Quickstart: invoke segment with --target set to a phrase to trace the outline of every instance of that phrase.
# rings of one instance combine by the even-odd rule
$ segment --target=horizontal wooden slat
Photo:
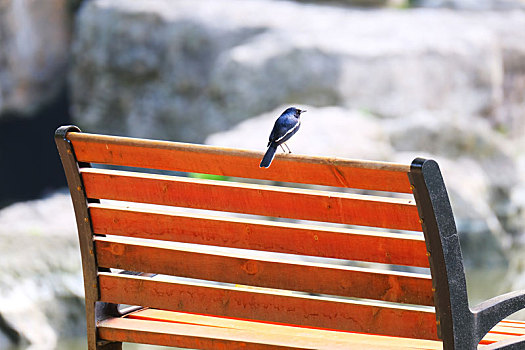
[[[227,211],[251,214],[358,225],[370,226],[394,229],[420,231],[421,226],[414,200],[357,195],[341,193],[228,182],[146,174],[100,169],[85,168],[81,170],[83,180],[88,198],[109,199],[134,202],[179,206],[201,209]]]
[[[490,332],[485,336],[479,344],[484,345],[489,345],[500,341],[511,340],[516,340],[521,337],[520,341],[525,341],[525,336],[506,334],[501,334]],[[524,343],[520,344],[522,347],[520,348],[513,348],[516,349],[523,349],[523,348],[523,344]]]
[[[244,332],[252,332],[248,336],[252,341],[255,339],[266,344],[276,339],[280,341],[279,345],[298,346],[312,346],[317,349],[336,349],[340,344],[344,350],[350,346],[371,349],[442,349],[442,343],[438,341],[421,340],[345,332],[338,332],[309,328],[305,331],[304,327],[295,327],[227,318],[208,316],[154,309],[144,309],[126,316],[135,322],[131,322],[125,319],[114,319],[101,323],[102,334],[114,336],[106,339],[117,341],[138,341],[133,335],[135,331],[142,332],[159,332],[189,336],[203,336],[204,334],[234,341],[241,341],[240,337],[235,339],[234,334],[246,334]],[[506,329],[504,320],[491,330],[481,343],[481,347],[499,341],[525,335],[524,329],[513,330],[509,333]],[[140,338],[146,342],[164,345],[169,343],[155,343],[156,336]],[[119,332],[130,333],[125,338]],[[262,336],[266,338],[257,338],[257,334]],[[224,333],[219,330],[227,328]],[[195,333],[187,332],[192,329]],[[191,338],[185,341],[194,341]],[[117,333],[120,338],[115,338]]]
[[[78,133],[68,133],[67,138],[71,140],[78,161],[117,165],[209,174],[290,182],[304,183],[406,193],[412,193],[407,175],[410,169],[408,165],[317,157],[288,154],[277,154],[270,168],[264,170],[258,167],[264,153],[200,145],[119,137]]]
[[[496,325],[490,332],[491,333],[507,334],[512,335],[517,335],[521,336],[525,335],[525,322],[524,324],[523,322],[521,326],[509,326],[507,323],[506,325],[505,320]]]
[[[525,322],[524,320],[520,320],[504,319],[498,325],[504,326],[507,327],[512,327],[525,328]]]
[[[272,324],[200,315],[187,314],[162,310],[147,309],[120,319],[110,319],[99,323],[99,335],[104,339],[115,341],[138,342],[169,346],[181,346],[192,348],[218,349],[225,345],[229,348],[270,349],[285,348],[316,349],[335,350],[340,349],[395,350],[420,349],[433,350],[442,350],[442,343],[437,341],[423,340],[344,332],[329,331],[317,329]],[[219,339],[214,341],[209,338]]]
[[[96,237],[95,242],[97,264],[102,267],[154,273],[236,284],[341,296],[373,299],[393,302],[433,306],[432,280],[430,276],[410,273],[392,272],[332,265],[289,261],[265,258],[252,258],[249,251],[242,254],[224,254],[207,252],[200,249],[184,247],[174,247],[165,243],[127,242],[121,238],[112,238]]]
[[[146,306],[169,310],[239,318],[251,318],[257,320],[332,329],[424,339],[437,340],[435,313],[427,309],[386,305],[355,301],[335,301],[330,299],[288,295],[233,288],[161,281],[141,277],[117,275],[99,272],[100,301]]]
[[[173,324],[150,321],[141,321],[134,319],[120,318],[114,318],[100,322],[97,328],[99,339],[117,342],[137,343],[197,349],[230,349],[247,348],[257,350],[292,349],[309,349],[302,347],[291,347],[285,346],[274,337],[251,331],[204,326],[192,324]]]
[[[486,345],[499,341],[521,337],[525,336],[525,322],[515,321],[503,320],[490,330],[485,336],[480,343]]]
[[[182,323],[242,330],[253,331],[274,335],[282,341],[286,341],[289,336],[299,336],[303,339],[310,341],[314,341],[315,339],[322,340],[327,348],[331,349],[328,345],[339,344],[336,342],[343,342],[347,348],[350,343],[355,347],[359,346],[368,349],[375,349],[376,346],[386,346],[386,349],[413,349],[442,349],[442,343],[438,341],[394,337],[386,336],[328,330],[298,326],[294,326],[229,318],[177,312],[147,308],[133,313],[126,316],[128,318],[149,321],[155,321],[169,323]]]
[[[144,210],[134,210],[99,204],[90,204],[90,213],[94,232],[98,234],[120,235],[134,237],[210,245],[284,253],[390,264],[423,267],[429,267],[423,235],[391,234],[378,232],[285,223],[227,217],[206,216],[186,213],[178,213]]]

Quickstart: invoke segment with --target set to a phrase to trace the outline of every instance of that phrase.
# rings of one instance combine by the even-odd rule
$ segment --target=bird
[[[260,168],[268,168],[270,165],[273,159],[278,146],[281,146],[282,150],[284,151],[283,143],[288,149],[288,153],[292,152],[285,143],[287,141],[297,132],[300,126],[300,114],[307,111],[293,107],[289,107],[280,115],[276,121],[269,137],[269,141],[267,145],[268,148],[260,163]]]

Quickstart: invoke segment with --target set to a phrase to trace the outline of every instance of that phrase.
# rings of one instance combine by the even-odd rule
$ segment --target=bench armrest
[[[486,334],[498,323],[510,315],[522,309],[525,309],[525,290],[510,292],[490,299],[475,306],[472,310],[474,316],[474,320],[478,335],[480,339]]]

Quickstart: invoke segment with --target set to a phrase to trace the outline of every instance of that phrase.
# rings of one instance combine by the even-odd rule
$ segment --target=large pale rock
[[[524,233],[522,213],[525,209],[525,202],[520,200],[521,189],[525,183],[521,177],[522,171],[516,156],[519,147],[514,143],[510,142],[508,136],[492,128],[485,119],[462,117],[424,112],[419,112],[407,117],[389,121],[384,124],[398,158],[400,152],[425,152],[439,160],[448,186],[459,230],[463,234],[464,248],[472,252],[471,256],[477,265],[493,263],[510,259],[504,252],[519,240]]]
[[[363,159],[382,160],[391,158],[393,151],[389,144],[388,135],[384,133],[378,119],[361,111],[347,109],[340,107],[326,107],[320,108],[298,105],[297,107],[308,111],[300,116],[302,121],[299,131],[287,143],[293,153]],[[241,148],[265,151],[269,136],[276,119],[288,106],[281,106],[272,111],[242,122],[230,130],[209,136],[205,142],[212,145],[227,147]],[[278,149],[279,154],[282,149]]]
[[[408,117],[389,121],[385,125],[393,147],[398,152],[426,152],[450,160],[446,168],[453,173],[446,178],[456,183],[452,188],[459,194],[454,198],[463,200],[465,205],[459,205],[459,216],[463,225],[470,225],[469,232],[480,231],[496,233],[502,243],[507,247],[520,236],[524,229],[520,228],[524,222],[521,214],[525,208],[525,202],[520,200],[521,189],[525,183],[521,178],[521,170],[515,154],[520,150],[515,143],[510,142],[507,135],[491,128],[487,121],[479,118],[458,117],[421,112]],[[476,182],[482,186],[476,188]],[[474,215],[482,220],[475,220]],[[484,223],[481,227],[477,222]],[[497,227],[496,222],[502,227]]]
[[[479,162],[468,157],[448,158],[442,155],[414,151],[396,153],[394,160],[405,163],[409,162],[416,157],[435,159],[440,167],[451,203],[457,228],[459,234],[465,265],[470,268],[489,268],[505,266],[508,262],[509,258],[507,251],[512,243],[512,239],[505,230],[504,218],[497,215],[494,206],[493,194],[494,188],[488,175]]]
[[[497,16],[495,17],[488,16],[487,21],[487,25],[494,29],[501,43],[504,77],[503,75],[502,100],[501,104],[497,106],[492,117],[500,129],[508,133],[509,136],[516,138],[523,138],[525,135],[525,44],[525,31],[521,30],[517,31],[513,29],[514,25],[510,25]],[[520,27],[525,27],[525,11],[514,11],[505,13],[505,17],[512,23]],[[525,1],[523,1],[525,9]]]
[[[445,10],[378,10],[374,12],[312,4],[263,0],[243,1],[179,1],[155,0],[132,1],[89,1],[81,10],[77,20],[71,81],[73,91],[74,117],[80,125],[92,130],[201,142],[207,134],[226,129],[251,116],[260,114],[284,104],[303,103],[319,106],[337,105],[365,110],[381,116],[394,117],[420,110],[437,110],[460,115],[491,115],[505,99],[504,93],[516,93],[516,83],[507,91],[503,89],[504,73],[503,55],[507,47],[517,47],[525,32],[525,13],[514,13],[511,17],[501,14],[457,13]],[[501,37],[507,30],[516,33],[506,42]]]
[[[510,212],[497,207],[510,202],[510,207],[519,208],[519,203],[509,196],[517,186],[516,166],[503,139],[483,121],[466,121],[428,113],[418,113],[403,119],[385,120],[364,112],[337,107],[316,108],[311,106],[297,106],[309,110],[301,116],[302,123],[299,132],[287,142],[294,153],[352,158],[394,161],[407,164],[417,157],[435,158],[440,165],[447,185],[463,247],[466,263],[470,266],[485,266],[506,264],[507,260],[505,251],[512,243],[514,239],[508,232]],[[205,143],[219,146],[265,150],[269,134],[275,120],[286,106],[281,106],[273,111],[244,121],[230,130],[209,136]]]
[[[417,6],[430,7],[445,7],[463,10],[475,10],[479,11],[486,10],[502,10],[525,9],[525,1],[521,0],[417,0],[413,1]]]
[[[53,349],[59,337],[69,337],[83,335],[85,324],[83,300],[83,287],[80,257],[73,210],[69,194],[59,193],[45,199],[14,204],[0,211],[0,271],[0,316],[3,322],[0,323],[0,344],[32,345],[34,349]]]
[[[393,146],[398,152],[413,151],[425,152],[453,159],[467,157],[473,159],[483,168],[490,180],[490,185],[496,188],[510,188],[516,185],[518,181],[518,170],[513,152],[514,148],[506,136],[491,127],[487,120],[480,118],[473,118],[466,116],[458,116],[446,113],[419,112],[405,117],[387,121],[384,124],[387,129]]]
[[[23,115],[28,115],[41,105],[56,96],[65,83],[68,61],[70,32],[69,23],[68,0],[48,0],[44,1],[24,0],[0,0],[0,55],[0,115],[6,111],[14,111],[19,112]]]

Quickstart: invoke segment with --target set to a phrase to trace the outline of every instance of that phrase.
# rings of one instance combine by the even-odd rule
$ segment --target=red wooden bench
[[[469,308],[460,246],[448,197],[437,163],[417,158],[411,165],[279,154],[269,169],[260,169],[258,164],[263,153],[208,146],[80,133],[78,127],[66,126],[58,129],[55,136],[69,185],[77,220],[85,284],[88,349],[121,349],[122,341],[204,349],[275,349],[476,349],[479,343],[487,348],[525,349],[525,322],[501,320],[525,306],[525,291],[511,293]],[[227,176],[229,181],[213,180],[181,173]],[[224,212],[248,214],[234,216]]]

